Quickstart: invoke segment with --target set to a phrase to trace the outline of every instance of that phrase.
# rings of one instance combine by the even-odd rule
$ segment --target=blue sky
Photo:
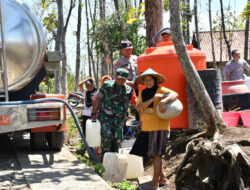
[[[71,19],[68,28],[66,39],[66,40],[68,63],[73,71],[75,70],[75,57],[76,41],[76,37],[72,35],[73,31],[76,31],[77,21],[77,5],[73,10]],[[198,12],[199,26],[200,30],[209,30],[208,15],[208,0],[198,0]],[[243,9],[246,4],[247,0],[223,0],[223,3],[224,7],[228,7],[229,4],[231,6],[231,10],[234,12],[235,16],[239,15],[243,10]],[[82,25],[81,38],[82,36],[81,52],[82,56],[87,54],[86,48],[86,26],[85,9],[84,7],[82,14]],[[215,18],[216,16],[216,12],[220,11],[220,1],[218,0],[212,0],[212,17]],[[170,26],[169,19],[169,13],[164,13],[163,25],[164,27],[168,27]],[[114,8],[114,6],[112,2],[112,0],[107,0],[106,12],[113,12]],[[31,9],[34,9],[34,5],[36,2],[40,2],[40,0],[23,0],[23,2],[29,5]],[[65,5],[64,3],[65,12],[66,12],[68,7],[69,7],[69,0],[64,0]],[[191,23],[191,32],[194,31],[194,23]],[[191,0],[191,9],[193,6],[193,1]],[[82,63],[87,61],[86,59],[82,59]],[[85,72],[89,69],[85,68]]]

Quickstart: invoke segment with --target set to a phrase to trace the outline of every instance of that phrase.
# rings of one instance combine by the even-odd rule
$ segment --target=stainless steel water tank
[[[25,86],[31,82],[41,68],[43,63],[43,59],[45,51],[45,39],[43,29],[39,21],[36,17],[24,3],[20,1],[10,0],[2,0],[3,23],[6,48],[6,58],[8,78],[8,87],[9,91],[16,91],[21,89]],[[0,76],[0,91],[3,92],[3,82]],[[0,36],[0,45],[2,40],[1,35]],[[2,57],[2,50],[0,55]]]

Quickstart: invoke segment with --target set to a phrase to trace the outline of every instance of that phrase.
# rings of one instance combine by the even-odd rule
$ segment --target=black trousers
[[[82,129],[85,136],[86,136],[86,121],[91,118],[89,117],[91,116],[88,116],[82,115]]]

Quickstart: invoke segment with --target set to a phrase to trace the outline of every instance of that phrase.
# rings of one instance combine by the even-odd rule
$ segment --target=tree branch
[[[69,11],[67,17],[64,28],[64,32],[66,32],[68,26],[69,20],[71,16],[72,11],[75,6],[75,2],[72,0],[71,1]]]

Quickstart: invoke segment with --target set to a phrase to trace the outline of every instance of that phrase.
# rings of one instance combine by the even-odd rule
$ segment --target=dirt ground
[[[163,166],[165,170],[165,173],[169,181],[170,184],[159,189],[163,190],[174,190],[176,189],[175,184],[175,175],[177,167],[179,166],[184,157],[185,153],[185,147],[179,147],[177,151],[173,151],[175,153],[170,156],[165,156],[163,160]],[[244,128],[236,127],[234,128],[228,128],[220,137],[220,141],[229,142],[234,142],[239,144],[250,160],[250,128]],[[177,137],[182,135],[178,132],[172,132],[172,136],[170,140],[170,142],[183,137]],[[145,175],[152,175],[153,171],[152,167],[149,167],[145,168]]]
[[[169,185],[159,188],[162,190],[174,190],[176,189],[175,184],[175,176],[176,170],[182,161],[185,155],[185,152],[186,144],[182,144],[182,145],[176,148],[176,150],[172,150],[169,154],[164,156],[163,159],[163,165],[165,173],[169,181]],[[235,127],[233,128],[229,128],[224,132],[220,136],[220,141],[229,142],[234,142],[239,144],[250,160],[250,128]],[[188,134],[180,130],[173,130],[172,132],[171,130],[171,135],[169,143],[173,143],[174,141],[182,139],[182,138],[190,136],[195,134]],[[148,163],[145,167],[145,173],[144,171],[145,176],[149,176],[153,174],[153,169],[149,162]],[[78,141],[78,143],[80,139],[79,135],[76,135],[76,138],[72,139],[68,142],[68,146],[71,145],[70,147]],[[132,180],[129,182],[138,187],[139,185],[138,180]]]

